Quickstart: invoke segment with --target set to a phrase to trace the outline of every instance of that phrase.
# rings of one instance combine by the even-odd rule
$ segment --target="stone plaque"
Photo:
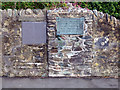
[[[64,34],[62,35],[66,34],[69,35],[70,34],[75,35],[73,34],[78,35],[83,35],[84,27],[84,17],[78,18],[64,18],[56,17],[57,25],[57,35],[60,35]]]
[[[25,44],[31,44],[29,45],[33,44],[37,44],[46,43],[46,22],[22,22],[22,43]]]

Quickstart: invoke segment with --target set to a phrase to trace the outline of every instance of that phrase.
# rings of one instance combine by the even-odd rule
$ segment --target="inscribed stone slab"
[[[22,22],[22,40],[23,44],[37,44],[46,43],[46,22]]]

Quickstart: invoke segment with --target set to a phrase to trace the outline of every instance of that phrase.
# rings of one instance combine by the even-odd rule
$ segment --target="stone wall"
[[[48,26],[47,28],[48,32],[48,39],[49,63],[49,76],[52,77],[74,77],[93,76],[97,76],[114,77],[118,77],[118,68],[119,56],[118,58],[119,52],[119,42],[118,38],[120,38],[119,36],[120,26],[120,21],[118,20],[114,17],[96,10],[91,10],[80,8],[76,8],[71,5],[68,9],[63,9],[61,8],[52,10],[48,10],[47,16]],[[56,17],[67,18],[77,18],[84,17],[85,19],[84,28],[84,32],[83,36],[77,35],[63,35],[57,36],[56,31],[57,33],[57,24]]]
[[[2,76],[2,25],[0,23],[0,76]],[[2,11],[1,9],[0,12],[0,22],[2,22],[2,13],[1,15]]]
[[[2,48],[0,52],[2,55],[1,54],[2,71],[1,76],[5,76],[12,77],[18,76],[20,77],[24,76],[51,77],[73,77],[96,76],[101,76],[118,77],[118,70],[119,50],[120,46],[119,42],[120,34],[119,36],[120,26],[120,20],[116,19],[116,18],[104,13],[100,12],[96,10],[90,10],[83,8],[85,9],[78,7],[74,7],[70,4],[68,3],[69,8],[65,9],[61,8],[50,10],[44,10],[36,9],[18,10],[14,9],[14,10],[9,9],[7,10],[0,10],[2,14],[2,20],[0,32],[0,40],[2,40],[1,46]],[[23,45],[22,42],[22,22],[40,22],[42,21],[46,21],[47,23],[47,28],[46,26],[47,34],[47,43],[36,45]],[[57,22],[56,17],[65,18],[79,18],[83,17],[85,18],[84,23],[84,30],[83,35],[57,35]]]
[[[94,23],[95,27],[94,30],[95,28],[94,37],[94,45],[93,47],[94,53],[92,68],[93,73],[91,73],[95,76],[103,76],[118,77],[118,72],[119,56],[119,52],[120,54],[119,50],[120,42],[119,44],[120,32],[120,20],[118,20],[114,17],[111,16],[107,14],[103,14],[102,12],[97,12],[99,11],[96,12],[95,21],[97,23]]]
[[[61,9],[55,10],[49,10],[47,14],[48,16],[48,20],[47,18],[48,24],[48,41],[49,59],[49,76],[56,77],[62,77],[60,76],[67,77],[74,77],[87,76],[91,76],[91,71],[92,53],[93,47],[92,49],[93,42],[93,38],[92,33],[93,33],[92,21],[93,23],[92,16],[93,12],[84,10],[80,8],[70,8],[66,10]],[[56,28],[57,26],[56,17],[67,18],[79,18],[83,17],[85,18],[84,25],[84,32],[82,36],[80,35],[63,35],[57,36],[56,34],[57,30]]]
[[[7,11],[5,10],[2,11],[2,41],[3,61],[3,76],[7,76],[11,77],[18,76],[36,76],[45,77],[48,75],[47,64],[47,44],[31,45],[26,45],[22,44],[22,27],[21,22],[26,22],[46,20],[46,15],[44,12],[46,11],[38,10],[33,10],[29,9],[25,10],[14,10],[8,9]]]

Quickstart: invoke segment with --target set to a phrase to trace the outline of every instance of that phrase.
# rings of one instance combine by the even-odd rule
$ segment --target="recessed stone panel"
[[[25,44],[37,44],[46,43],[46,22],[22,22],[22,43]]]

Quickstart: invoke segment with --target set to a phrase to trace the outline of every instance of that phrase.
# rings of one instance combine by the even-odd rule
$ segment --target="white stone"
[[[53,11],[56,13],[60,11],[58,10]]]
[[[103,42],[101,42],[101,45],[105,45],[105,43]]]
[[[104,15],[103,12],[100,12],[100,16],[102,19]]]
[[[25,12],[25,10],[21,9],[19,12],[20,17],[21,16],[24,16]]]
[[[94,42],[97,42],[99,38],[94,38]]]
[[[72,7],[73,6],[72,3],[67,3],[67,6]]]
[[[33,13],[34,12],[30,9],[28,9],[24,12],[28,15],[29,15]]]
[[[115,23],[115,26],[117,26],[117,20],[114,16],[113,18]]]
[[[47,10],[48,14],[49,13],[53,10]]]
[[[96,16],[98,16],[98,14],[97,10],[93,10],[93,11]]]
[[[84,14],[85,13],[89,11],[86,9],[83,10]]]
[[[14,8],[13,13],[14,16],[18,16],[18,13],[16,9],[15,10]]]
[[[81,8],[79,7],[77,11],[80,12],[81,12]]]
[[[68,12],[71,12],[72,11],[70,7],[68,10]]]
[[[2,12],[4,14],[8,14],[5,12],[8,12],[4,9]]]
[[[56,12],[56,9],[54,9],[53,12]]]
[[[108,38],[108,37],[105,37],[106,41],[110,40]]]
[[[108,41],[105,41],[106,44]]]
[[[61,7],[58,9],[60,13],[61,11],[62,13],[63,9]]]
[[[88,10],[89,13],[93,14],[92,10]]]
[[[12,14],[12,9],[7,9],[8,14],[11,18]]]

